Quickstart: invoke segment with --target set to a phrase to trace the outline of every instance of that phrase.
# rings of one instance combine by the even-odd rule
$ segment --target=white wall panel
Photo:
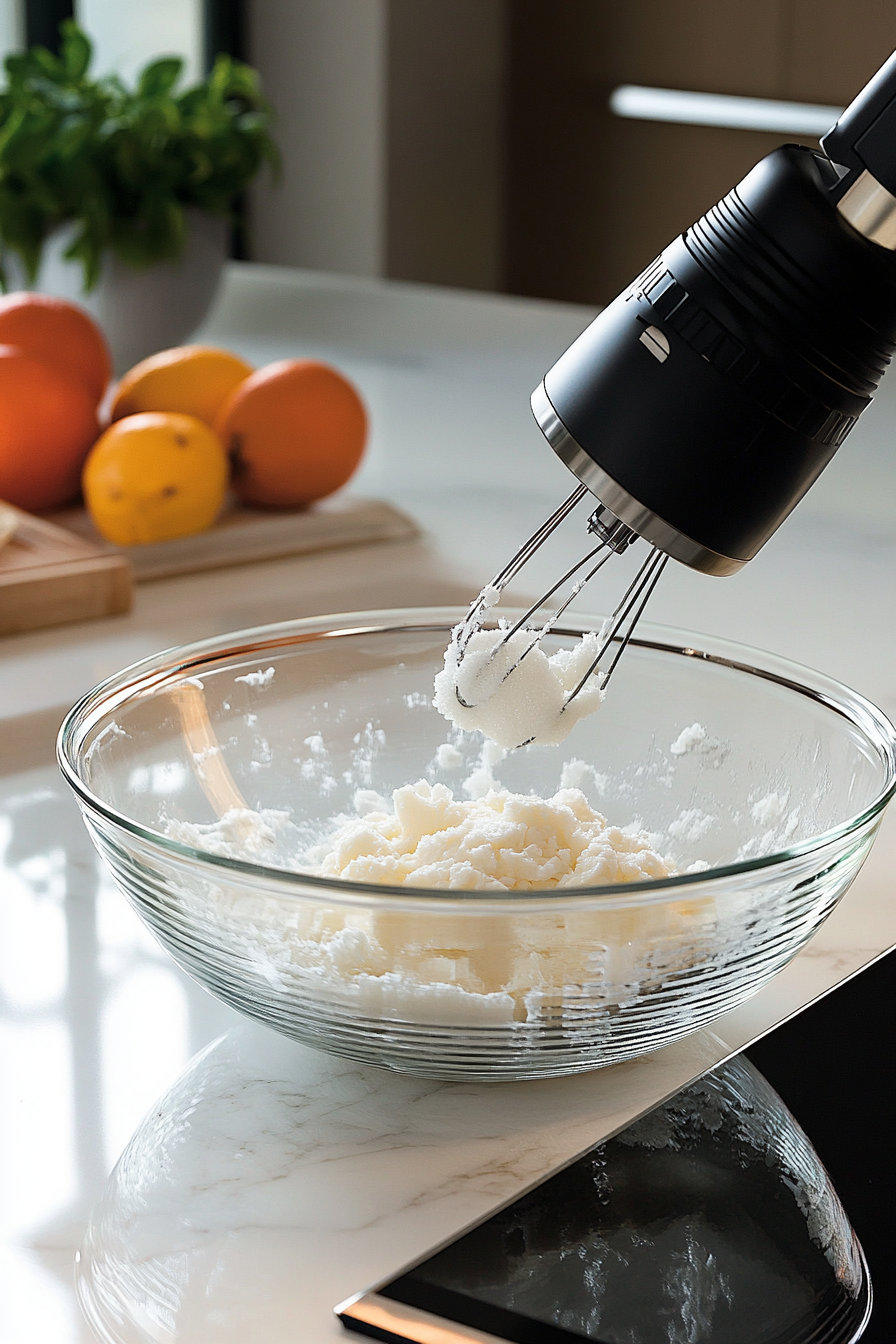
[[[185,78],[191,82],[201,77],[203,66],[202,0],[152,0],[148,3],[136,3],[132,0],[76,0],[76,16],[94,43],[93,72],[100,73],[115,71],[130,81],[148,61],[160,55],[182,55],[186,60]]]
[[[0,61],[12,51],[18,50],[22,44],[22,34],[23,28],[21,0],[0,0]]]
[[[257,0],[250,6],[249,47],[251,61],[261,72],[265,91],[279,114],[276,135],[284,157],[281,183],[271,186],[267,177],[251,192],[252,254],[256,260],[364,275],[381,275],[384,263],[386,0]]]

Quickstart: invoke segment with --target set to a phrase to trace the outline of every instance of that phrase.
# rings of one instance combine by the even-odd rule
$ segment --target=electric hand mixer
[[[787,144],[764,158],[740,184],[675,241],[603,311],[548,372],[530,400],[536,420],[552,448],[581,483],[481,593],[454,634],[458,661],[505,586],[590,491],[599,503],[588,524],[591,547],[497,643],[492,657],[539,612],[546,613],[528,645],[506,670],[506,680],[608,558],[643,538],[650,552],[601,632],[597,657],[565,702],[569,703],[595,673],[605,687],[669,558],[711,575],[731,575],[756,555],[818,477],[870,402],[896,346],[896,52],[820,141],[824,152]],[[605,672],[602,662],[616,644]]]

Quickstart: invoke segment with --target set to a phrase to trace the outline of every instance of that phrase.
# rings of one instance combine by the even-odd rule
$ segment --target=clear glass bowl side
[[[460,743],[461,762],[444,769],[434,759],[450,728],[430,704],[432,681],[455,613],[403,612],[341,618],[293,622],[269,631],[246,632],[146,660],[95,689],[69,714],[60,737],[60,763],[76,793],[119,823],[177,847],[165,828],[179,821],[212,825],[230,806],[288,811],[305,841],[324,835],[336,816],[351,811],[359,787],[388,796],[395,787],[422,777],[458,791],[477,765],[482,743],[469,734]],[[495,771],[499,785],[547,797],[573,778],[595,807],[620,826],[646,825],[683,871],[696,860],[718,869],[758,866],[803,849],[881,808],[896,784],[896,738],[891,724],[862,697],[824,676],[736,645],[650,627],[625,657],[625,676],[614,685],[612,706],[580,723],[563,746],[512,753]],[[704,741],[682,748],[681,733],[699,720],[707,731]],[[595,621],[582,621],[552,637],[562,647]],[[270,866],[294,869],[294,854],[272,854]]]
[[[237,873],[226,876],[168,854],[90,813],[87,828],[122,892],[178,963],[223,1001],[287,1035],[349,1058],[428,1076],[507,1079],[565,1074],[621,1061],[670,1043],[703,1026],[758,991],[804,946],[844,894],[863,862],[877,828],[877,819],[826,847],[824,854],[792,859],[757,882],[748,874],[720,885],[711,878],[666,901],[634,906],[595,897],[515,904],[512,910],[498,902],[440,899],[395,904],[337,904],[318,889]]]

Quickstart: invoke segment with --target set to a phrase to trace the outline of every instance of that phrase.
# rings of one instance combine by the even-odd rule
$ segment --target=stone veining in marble
[[[108,1338],[131,1342],[164,1338],[286,1341],[297,1314],[304,1316],[303,1339],[327,1338],[334,1302],[474,1222],[651,1104],[657,1075],[646,1092],[643,1069],[635,1064],[561,1080],[501,1085],[445,1083],[410,1078],[324,1056],[248,1024],[229,1033],[199,1055],[141,1125],[113,1173],[106,1196],[94,1215],[79,1263],[81,1294],[91,1317],[102,1320]],[[681,1079],[709,1069],[728,1051],[710,1032],[667,1050],[659,1066],[666,1094],[676,1091]],[[245,1255],[256,1267],[270,1254],[268,1266],[254,1275],[235,1271]],[[269,1315],[275,1297],[283,1334]],[[265,1297],[263,1333],[256,1316]]]

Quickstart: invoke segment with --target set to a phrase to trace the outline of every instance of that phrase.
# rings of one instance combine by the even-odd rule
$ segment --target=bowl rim
[[[211,660],[248,656],[321,639],[394,632],[413,633],[448,630],[467,613],[465,607],[441,606],[379,609],[303,617],[239,630],[168,648],[126,666],[89,689],[68,711],[58,733],[56,747],[58,767],[83,807],[147,843],[173,855],[207,864],[228,874],[263,880],[284,888],[301,887],[303,899],[316,890],[332,899],[363,898],[365,903],[386,897],[404,902],[489,903],[525,902],[527,908],[598,899],[604,904],[642,904],[674,898],[680,890],[705,887],[801,859],[859,830],[881,814],[896,792],[896,726],[871,700],[833,677],[784,657],[728,639],[650,622],[639,622],[630,645],[702,660],[775,683],[823,705],[858,728],[881,759],[887,783],[868,806],[839,825],[785,849],[705,870],[634,882],[544,889],[540,891],[453,890],[413,885],[375,884],[279,868],[209,853],[141,825],[95,795],[80,777],[77,766],[79,749],[98,718],[139,695],[150,694],[173,681],[200,675],[199,668]],[[577,637],[587,630],[600,630],[604,616],[578,612],[573,619],[554,626],[551,634]],[[502,608],[501,616],[522,616],[524,609]]]

